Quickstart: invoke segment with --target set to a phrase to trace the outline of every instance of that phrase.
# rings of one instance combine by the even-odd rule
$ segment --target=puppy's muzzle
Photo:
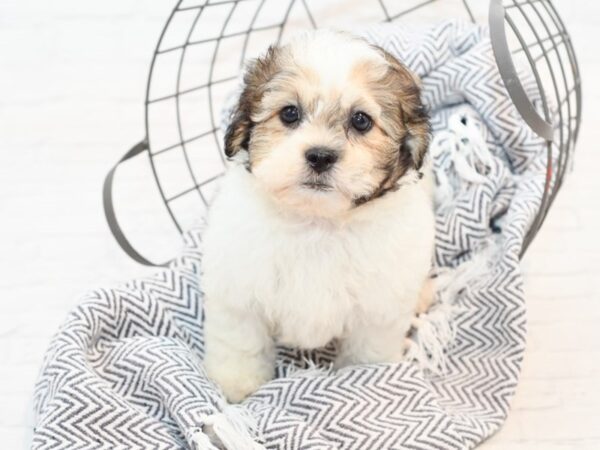
[[[308,165],[318,174],[320,174],[331,169],[335,163],[338,159],[338,153],[334,150],[330,149],[326,147],[312,147],[306,151],[305,156]]]

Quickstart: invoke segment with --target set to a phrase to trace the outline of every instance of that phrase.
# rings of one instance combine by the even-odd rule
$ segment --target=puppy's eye
[[[300,117],[299,111],[297,107],[292,105],[290,105],[283,108],[280,113],[280,118],[284,124],[291,125],[298,121]]]
[[[369,115],[363,112],[359,111],[354,113],[351,118],[351,122],[352,126],[359,132],[364,133],[371,129],[372,125],[372,120]]]

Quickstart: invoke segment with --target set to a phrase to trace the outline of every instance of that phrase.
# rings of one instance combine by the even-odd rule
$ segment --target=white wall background
[[[101,187],[104,175],[125,150],[143,136],[143,101],[150,58],[158,35],[175,1],[125,0],[83,1],[71,0],[0,0],[0,440],[2,448],[25,448],[32,424],[29,410],[33,385],[48,341],[78,297],[90,288],[134,277],[151,271],[132,262],[122,253],[108,231],[101,207]],[[557,0],[557,5],[573,35],[584,79],[584,124],[577,150],[575,171],[571,174],[544,227],[526,257],[526,293],[529,306],[529,342],[520,387],[506,425],[484,448],[513,449],[545,449],[600,448],[600,325],[600,292],[597,281],[600,270],[600,175],[600,153],[596,148],[600,139],[600,88],[596,80],[600,75],[599,31],[600,3],[581,0]],[[136,165],[122,171],[121,206],[135,213],[130,226],[156,249],[156,255],[166,255],[173,246],[172,238],[163,239],[169,226],[154,215],[154,191],[145,185]]]

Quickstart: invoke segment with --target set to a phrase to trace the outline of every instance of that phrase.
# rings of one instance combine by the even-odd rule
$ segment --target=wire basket
[[[449,17],[461,17],[475,22],[488,21],[494,54],[504,85],[523,119],[547,144],[547,174],[541,205],[524,241],[523,254],[540,228],[560,188],[578,136],[581,114],[581,85],[578,65],[569,35],[551,0],[491,0],[483,14],[478,9],[484,2],[473,0],[346,0],[180,0],[173,9],[161,33],[151,63],[146,92],[145,111],[146,137],[123,156],[107,176],[104,188],[104,204],[106,216],[113,235],[129,256],[140,263],[154,265],[131,245],[118,223],[112,201],[113,178],[120,163],[143,153],[148,157],[157,187],[168,214],[179,233],[195,223],[204,212],[218,180],[225,168],[220,114],[229,95],[237,87],[244,62],[265,50],[269,44],[281,42],[298,31],[306,28],[363,26],[369,23],[402,20],[410,16],[411,23]],[[535,104],[528,98],[513,63],[520,58],[535,80],[542,101]]]

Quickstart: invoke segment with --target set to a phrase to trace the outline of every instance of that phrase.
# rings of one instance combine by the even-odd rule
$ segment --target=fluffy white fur
[[[272,377],[274,370],[274,342],[308,349],[323,346],[336,337],[341,340],[341,351],[337,365],[400,361],[403,355],[402,345],[416,308],[420,291],[430,268],[434,226],[430,192],[425,182],[409,185],[362,206],[339,222],[311,220],[282,214],[242,166],[230,168],[223,181],[220,192],[210,210],[210,224],[204,236],[203,283],[205,298],[205,338],[207,342],[205,368],[231,401],[239,401]]]
[[[353,208],[343,191],[360,184],[348,176],[343,164],[331,176],[332,190],[312,190],[302,186],[304,160],[300,158],[303,139],[315,137],[316,129],[299,128],[293,138],[298,144],[290,146],[286,158],[278,148],[251,172],[246,169],[242,158],[231,167],[222,180],[219,193],[211,206],[203,239],[202,284],[205,296],[205,367],[208,374],[221,388],[229,401],[240,401],[274,376],[275,344],[311,349],[323,346],[334,339],[340,340],[340,352],[336,367],[359,363],[395,362],[403,359],[403,343],[416,309],[421,289],[430,269],[434,231],[431,180],[428,168],[424,168],[425,177],[419,180],[414,169],[399,180],[400,188]],[[351,65],[347,62],[332,67],[325,42],[315,62],[302,51],[302,63],[325,72],[323,90],[330,93],[337,79],[343,78]],[[360,177],[361,170],[372,176],[371,160],[347,157],[346,164],[355,177]],[[359,48],[361,57],[379,58],[363,43]],[[285,183],[286,190],[272,189],[278,183]],[[327,208],[328,214],[318,214],[321,208]]]

